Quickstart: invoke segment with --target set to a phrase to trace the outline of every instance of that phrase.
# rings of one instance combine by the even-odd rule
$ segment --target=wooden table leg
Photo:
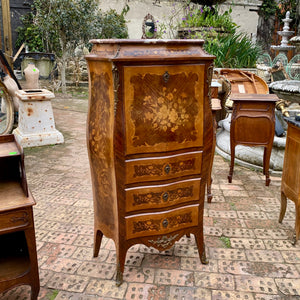
[[[231,154],[230,169],[228,177],[228,182],[231,183],[232,181],[233,172],[234,168],[235,150],[235,144],[233,143],[232,142],[230,146],[231,150]]]
[[[272,149],[272,145],[267,147],[266,148],[265,146],[264,151],[263,166],[264,174],[266,177],[266,181],[265,185],[268,186],[270,185],[271,179],[269,177],[269,166],[271,153]]]

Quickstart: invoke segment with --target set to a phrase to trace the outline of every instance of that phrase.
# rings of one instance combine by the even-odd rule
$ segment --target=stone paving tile
[[[195,258],[191,257],[181,257],[181,270],[197,271],[213,273],[217,273],[218,271],[218,265],[216,260],[211,260],[210,259],[208,264],[202,264],[199,257]]]
[[[281,251],[281,254],[284,259],[285,262],[288,263],[300,264],[300,251],[296,252],[297,251],[292,251],[288,250],[290,251]]]
[[[194,276],[193,272],[187,271],[177,270],[160,269],[156,270],[155,278],[154,279],[156,284],[162,285],[166,285],[185,286],[193,286],[194,284]]]
[[[211,226],[210,227],[206,226],[204,226],[204,234],[207,236],[221,236],[222,234],[222,228],[215,227]]]
[[[282,229],[276,229],[278,230],[270,229],[254,229],[254,232],[257,238],[262,239],[287,239],[288,237],[287,231]]]
[[[153,290],[157,287],[155,285],[147,284],[133,283],[129,283],[128,286],[127,291],[125,295],[124,299],[148,299],[149,295],[149,290]]]
[[[290,296],[300,296],[300,279],[293,279],[282,278],[278,279],[275,279],[276,284],[278,285],[278,289],[285,295]]]
[[[246,255],[244,250],[236,249],[226,249],[210,248],[209,251],[209,257],[212,259],[234,260],[246,260]]]
[[[68,258],[57,257],[51,256],[39,267],[42,269],[44,269],[53,271],[57,273],[63,273],[74,274],[77,270],[80,267],[81,263],[80,261]]]
[[[209,217],[218,218],[237,218],[237,213],[234,211],[223,211],[209,210]]]
[[[296,298],[291,298],[287,296],[282,295],[281,293],[279,292],[281,295],[276,295],[260,294],[255,294],[255,300],[296,300]]]
[[[40,248],[38,252],[40,256],[56,256],[67,257],[71,257],[74,252],[75,252],[76,248],[75,246],[71,245],[50,243],[46,243],[43,247]]]
[[[232,248],[249,249],[264,249],[266,248],[264,243],[263,240],[254,239],[244,238],[230,238],[230,244]]]
[[[225,202],[225,197],[222,195],[217,195],[215,191],[214,190],[212,191],[213,195],[212,203],[221,203]]]
[[[77,247],[72,256],[72,258],[83,261],[91,261],[96,260],[100,262],[105,261],[107,258],[109,254],[109,251],[105,249],[100,249],[98,257],[96,258],[93,257],[93,249],[89,247]]]
[[[97,262],[86,261],[81,263],[77,270],[76,274],[79,275],[84,278],[92,277],[104,279],[112,279],[115,273],[116,268],[116,264],[105,264],[97,261]]]
[[[291,278],[299,278],[299,273],[297,269],[294,265],[261,262],[261,263],[245,261],[237,261],[219,260],[218,265],[219,263],[219,272],[223,273],[227,273],[235,275],[254,275],[260,277],[262,277],[268,274],[268,277],[272,277],[274,278],[278,277]]]
[[[236,290],[246,292],[258,293],[262,293],[276,295],[278,291],[275,282],[273,278],[253,276],[235,276]]]
[[[199,257],[199,254],[197,246],[193,245],[195,246],[177,244],[175,243],[174,251],[174,255],[177,256],[184,257],[182,256],[195,257]]]
[[[267,240],[263,242],[266,244],[266,249],[281,250],[281,251],[286,250],[296,251],[300,251],[300,245],[294,246],[293,244],[293,240],[292,239],[288,240]]]
[[[127,266],[139,266],[141,265],[144,258],[144,255],[140,253],[129,252],[126,254],[126,258],[125,263]],[[111,250],[106,260],[106,263],[115,264],[116,264],[116,252]]]
[[[223,228],[223,234],[224,236],[233,237],[250,238],[251,238],[255,237],[254,232],[252,230],[243,228]]]
[[[224,196],[227,197],[245,197],[249,196],[249,193],[248,192],[244,190],[245,191],[241,190],[224,190],[223,193]]]
[[[114,300],[118,299],[177,300],[217,299],[284,300],[300,299],[300,241],[295,247],[291,244],[295,223],[295,207],[293,201],[288,201],[286,216],[281,224],[278,221],[280,206],[280,190],[281,178],[272,176],[272,181],[269,187],[265,187],[265,179],[261,172],[255,172],[236,165],[232,184],[228,183],[229,162],[216,154],[214,159],[212,192],[213,196],[212,203],[204,202],[204,237],[209,264],[205,265],[200,262],[198,251],[193,234],[189,239],[185,235],[171,248],[163,252],[141,245],[134,245],[128,250],[125,263],[124,282],[119,288],[115,286],[116,266],[116,252],[114,241],[103,236],[99,257],[93,258],[93,238],[94,234],[93,199],[85,135],[87,101],[81,106],[83,100],[63,98],[53,100],[56,126],[65,135],[65,144],[25,149],[25,161],[29,186],[37,202],[34,211],[41,290],[38,300],[66,300]],[[0,300],[30,300],[30,289],[26,286],[20,286],[0,296]]]
[[[212,289],[225,290],[234,290],[235,286],[234,280],[234,276],[227,274],[209,273],[209,274],[205,272],[195,272],[195,285],[204,288]]]
[[[239,218],[245,219],[249,219],[262,220],[267,219],[267,215],[263,212],[255,211],[238,211],[237,214]]]
[[[80,276],[71,274],[58,273],[54,273],[53,275],[47,283],[47,287],[50,288],[59,290],[63,290],[71,292],[76,292],[80,293],[84,291],[86,287],[89,282],[89,278],[87,277]]]
[[[50,231],[40,239],[43,240],[41,241],[52,243],[59,243],[64,244],[71,245],[77,237],[77,235],[75,234],[60,232]]]
[[[125,282],[119,287],[117,287],[114,281],[109,280],[105,280],[93,279],[94,278],[90,279],[88,284],[86,288],[86,292],[89,294],[107,298],[120,299],[124,299],[127,289],[128,284]]]
[[[93,247],[94,239],[95,238],[91,235],[83,235],[79,234],[79,236],[78,234],[75,240],[74,239],[73,245],[80,246]]]
[[[55,298],[55,300],[101,300],[105,298],[99,298],[98,296],[93,296],[83,295],[79,293],[72,293],[68,292],[60,291]],[[111,299],[107,298],[106,297],[105,300],[112,300],[112,297]]]
[[[264,250],[245,250],[246,255],[248,260],[250,261],[263,262],[275,262],[280,263],[284,261],[280,251]]]
[[[250,293],[239,292],[231,291],[227,291],[213,290],[211,300],[242,300],[252,300],[257,299]]]
[[[231,219],[219,218],[213,218],[213,222],[214,226],[224,228],[229,228],[227,227],[234,228],[245,228],[246,226],[245,221],[241,219],[235,219],[229,218]]]
[[[125,266],[123,277],[124,281],[129,282],[138,282],[153,283],[155,279],[155,269],[151,268],[138,268],[129,266]]]
[[[156,255],[152,255],[146,254],[143,261],[143,266],[146,267],[154,268],[171,269],[180,269],[180,258],[175,256],[162,256],[158,254]],[[128,265],[127,261],[126,264]]]
[[[245,219],[244,221],[247,227],[253,229],[261,228],[264,229],[278,229],[278,227],[280,224],[279,225],[278,220],[274,220],[264,219],[266,220],[260,219],[259,221],[252,219]]]
[[[170,287],[170,293],[168,299],[171,300],[178,300],[191,299],[196,300],[207,299],[211,299],[211,292],[209,289],[192,287],[179,287],[174,286]]]

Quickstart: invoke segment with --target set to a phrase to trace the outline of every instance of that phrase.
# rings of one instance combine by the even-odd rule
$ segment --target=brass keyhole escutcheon
[[[168,225],[168,220],[166,219],[164,220],[163,220],[162,224],[165,229]]]
[[[166,84],[169,80],[170,76],[167,70],[163,75],[163,79]]]
[[[166,191],[163,195],[163,201],[167,202],[166,201],[168,200],[169,196],[169,195]]]
[[[171,168],[169,164],[167,164],[164,169],[166,174],[168,174],[170,172]]]

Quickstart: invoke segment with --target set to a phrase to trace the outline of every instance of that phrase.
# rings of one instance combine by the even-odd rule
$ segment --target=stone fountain
[[[287,56],[288,51],[292,50],[296,47],[294,46],[288,45],[289,39],[289,37],[293,35],[294,33],[294,31],[290,31],[290,22],[292,22],[292,19],[290,19],[290,13],[291,12],[287,11],[285,19],[281,20],[284,22],[283,31],[277,31],[278,35],[282,36],[281,44],[279,45],[272,45],[271,48],[272,49],[276,51],[279,51],[279,55],[281,53]]]

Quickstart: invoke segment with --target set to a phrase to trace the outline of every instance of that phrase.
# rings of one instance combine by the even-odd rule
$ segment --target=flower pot
[[[219,34],[224,35],[228,34],[230,32],[225,31],[221,28],[215,27],[182,27],[178,29],[178,38],[183,39],[188,39],[197,34],[202,35],[202,34],[209,37],[215,37]]]

